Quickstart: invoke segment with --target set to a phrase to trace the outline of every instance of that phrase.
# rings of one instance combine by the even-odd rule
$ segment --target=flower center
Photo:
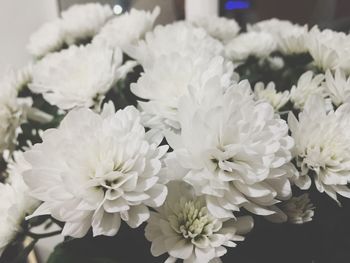
[[[205,236],[212,234],[215,221],[208,213],[207,208],[202,206],[199,201],[188,201],[181,198],[177,213],[175,215],[171,215],[169,219],[172,224],[173,229],[187,239],[192,239],[196,240],[200,239]]]

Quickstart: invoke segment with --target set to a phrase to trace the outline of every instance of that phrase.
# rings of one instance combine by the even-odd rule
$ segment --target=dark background
[[[295,23],[304,24],[311,26],[316,24],[323,28],[331,28],[348,32],[350,29],[350,0],[220,0],[220,15],[235,18],[241,25],[275,17],[289,20]],[[156,5],[160,6],[162,11],[157,23],[165,24],[175,20],[184,18],[184,0],[58,0],[60,10],[64,10],[73,4],[77,3],[98,2],[109,4],[113,6],[117,4],[123,6],[126,11],[132,7],[149,10],[153,9]]]

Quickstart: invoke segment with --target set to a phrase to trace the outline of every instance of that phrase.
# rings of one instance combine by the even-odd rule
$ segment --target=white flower
[[[28,80],[25,73],[21,71],[12,71],[5,75],[0,81],[0,155],[6,150],[13,150],[16,143],[16,137],[20,130],[19,128],[22,123],[26,120],[26,113],[28,109],[32,103],[31,99],[21,99],[17,98],[17,93],[20,88],[25,85]]]
[[[145,121],[145,125],[152,128],[179,130],[180,126],[178,122],[177,112],[179,100],[182,96],[188,95],[190,86],[196,88],[198,95],[205,92],[205,87],[203,84],[209,79],[215,76],[219,77],[223,87],[228,87],[231,82],[231,78],[233,73],[233,67],[232,63],[224,61],[223,57],[217,57],[213,58],[204,56],[195,58],[185,57],[178,53],[174,53],[166,56],[162,56],[158,59],[149,67],[144,67],[145,73],[138,79],[137,83],[131,84],[131,91],[140,98],[150,100],[146,102],[139,101],[139,104],[144,113]]]
[[[248,25],[248,31],[263,32],[269,33],[273,36],[277,43],[278,50],[284,54],[296,54],[303,53],[307,52],[306,40],[306,36],[308,32],[307,26],[302,26],[295,24],[293,24],[289,21],[272,18],[274,19],[265,20],[257,23],[253,25]]]
[[[182,22],[178,22],[164,26],[160,25],[156,26],[152,32],[148,32],[145,37],[145,40],[142,40],[136,45],[125,48],[125,52],[130,56],[136,60],[143,66],[149,66],[163,55],[167,55],[175,53],[181,54],[184,58],[189,56],[194,57],[206,56],[207,57],[219,55],[223,54],[223,45],[217,40],[211,37],[201,28],[197,28],[188,23]]]
[[[114,18],[110,21],[101,29],[100,33],[95,36],[92,43],[98,43],[113,48],[117,46],[122,48],[127,45],[136,44],[140,39],[144,38],[145,34],[153,29],[153,25],[160,12],[159,7],[156,7],[152,12],[141,10],[133,9],[129,12],[123,14]]]
[[[264,64],[268,63],[268,65],[271,69],[276,71],[282,69],[284,67],[285,63],[283,59],[284,58],[282,58],[278,56],[271,56],[267,58],[263,61],[259,61],[259,65],[263,67],[264,65]]]
[[[2,81],[2,85],[6,85],[9,90],[13,90],[16,92],[15,93],[21,90],[32,81],[32,64],[28,64],[28,65],[24,67],[17,70],[8,70],[4,76],[3,77]]]
[[[152,242],[151,251],[153,256],[158,256],[165,253],[169,253],[169,257],[166,262],[174,262],[178,259],[183,259],[185,263],[207,263],[212,260],[223,256],[227,251],[224,246],[231,247],[236,247],[235,241],[243,241],[244,237],[240,235],[250,231],[253,226],[253,220],[250,216],[241,217],[235,220],[220,219],[209,213],[205,198],[192,196],[188,190],[170,185],[171,189],[165,204],[155,212],[151,212],[151,216],[145,229],[145,235],[148,240]]]
[[[83,108],[70,111],[61,123],[60,128],[45,131],[42,137],[43,143],[34,145],[32,149],[25,153],[26,160],[32,165],[32,169],[25,174],[24,178],[31,191],[32,195],[44,202],[33,215],[50,214],[55,218],[65,223],[62,234],[66,236],[83,237],[92,226],[93,236],[101,235],[114,236],[118,231],[122,219],[131,227],[135,228],[148,219],[149,215],[148,207],[156,207],[162,205],[167,195],[167,188],[159,182],[159,174],[161,167],[161,157],[166,153],[168,146],[158,146],[159,142],[153,142],[140,123],[140,113],[133,107],[128,107],[115,113],[113,104],[106,104],[100,116],[89,109]]]
[[[335,70],[334,77],[333,74],[328,70],[327,69],[325,76],[325,82],[323,85],[325,91],[330,97],[333,103],[337,106],[338,106],[346,102],[350,102],[350,77],[346,78],[345,73],[339,70]]]
[[[102,5],[99,3],[89,3],[82,5],[74,5],[65,11],[61,13],[62,18],[61,20],[62,26],[64,30],[65,36],[65,41],[69,44],[77,43],[77,42],[86,40],[94,37],[105,24],[113,15],[113,11],[109,5]]]
[[[56,19],[56,20],[48,22],[42,25],[36,32],[31,35],[29,42],[27,46],[27,49],[31,55],[35,57],[40,58],[51,52],[57,51],[61,49],[65,42],[65,36],[64,31],[62,26],[62,22],[60,19]]]
[[[18,204],[24,203],[18,200],[19,198],[18,194],[12,186],[8,184],[4,184],[0,183],[0,244],[0,257],[3,252],[9,243],[11,243],[19,232],[21,231],[21,224],[25,217],[25,213],[24,215],[22,209],[18,207]]]
[[[236,37],[240,30],[240,26],[238,24],[234,19],[230,19],[223,17],[218,17],[212,16],[214,17],[199,17],[195,19],[192,23],[197,26],[201,27],[206,30],[207,33],[211,36],[224,42],[227,42],[231,40],[235,37]]]
[[[290,98],[293,103],[295,108],[299,109],[303,109],[305,103],[310,96],[316,94],[321,96],[325,96],[324,89],[322,85],[322,83],[324,80],[324,76],[323,74],[319,74],[315,76],[314,75],[312,71],[307,71],[300,77],[296,86],[294,85],[291,89],[290,94]]]
[[[246,32],[248,33],[243,33],[239,35],[231,41],[225,46],[225,52],[227,57],[234,61],[239,61],[247,59],[250,56],[254,56],[258,58],[264,58],[269,56],[271,52],[275,51],[277,46],[276,42],[270,33],[262,32]]]
[[[264,100],[270,103],[276,111],[277,111],[285,105],[289,100],[290,96],[289,91],[279,92],[277,92],[275,88],[275,84],[273,82],[267,83],[269,84],[265,87],[264,83],[260,82],[256,83],[256,84],[254,88],[255,98],[259,100]]]
[[[314,205],[312,204],[308,194],[306,193],[297,197],[293,197],[284,204],[283,205],[283,212],[287,215],[288,219],[289,222],[293,224],[304,224],[304,223],[312,221],[312,219],[314,215]]]
[[[324,70],[330,69],[331,70],[340,69],[350,74],[350,37],[342,32],[336,32],[328,29],[321,31],[316,26],[312,28],[307,37],[307,45],[309,52],[313,58],[315,65],[320,68]]]
[[[28,189],[23,180],[22,173],[30,168],[29,164],[24,159],[22,153],[15,153],[15,160],[10,163],[8,170],[10,184],[0,184],[0,257],[8,244],[15,239],[16,235],[22,231],[21,225],[24,220],[26,215],[32,212],[39,203],[28,195]]]
[[[322,97],[316,96],[311,96],[305,104],[304,110],[299,115],[299,122],[291,112],[288,118],[288,123],[293,137],[295,141],[295,155],[297,160],[297,164],[301,171],[300,175],[294,178],[295,184],[302,189],[307,189],[311,186],[311,181],[310,177],[313,177],[317,188],[321,192],[325,192],[336,201],[337,199],[337,193],[346,197],[350,198],[350,189],[346,186],[350,181],[350,108],[350,104],[346,103],[342,105],[335,111],[327,112],[325,103]]]
[[[123,77],[125,70],[124,66],[120,67],[122,63],[122,53],[120,49],[114,49],[102,48],[96,45],[90,45],[86,46],[71,46],[70,48],[57,53],[50,54],[33,66],[33,82],[30,86],[31,90],[36,93],[42,93],[45,99],[50,103],[57,106],[62,109],[69,109],[82,106],[87,107],[94,106],[99,100],[112,86],[119,78]]]
[[[275,213],[273,205],[282,200],[288,199],[291,195],[291,189],[285,165],[291,160],[290,150],[293,145],[293,140],[288,135],[288,127],[285,121],[278,117],[269,103],[253,101],[255,100],[240,89],[247,90],[247,81],[237,84],[223,92],[220,88],[220,83],[210,81],[203,99],[199,102],[195,95],[184,97],[179,104],[179,121],[181,125],[181,134],[166,133],[166,138],[170,146],[174,149],[173,160],[188,171],[183,176],[183,180],[193,186],[197,195],[205,195],[209,211],[219,217],[223,218],[232,216],[232,211],[237,211],[242,207],[254,213],[261,215],[269,215]]]
[[[80,41],[85,41],[95,36],[108,20],[113,16],[113,12],[110,6],[97,3],[88,3],[90,4],[78,5],[74,5],[60,15],[63,17],[46,23],[38,29],[35,33],[31,35],[27,48],[31,55],[38,58],[42,58],[49,53],[58,51],[66,45],[71,45]]]

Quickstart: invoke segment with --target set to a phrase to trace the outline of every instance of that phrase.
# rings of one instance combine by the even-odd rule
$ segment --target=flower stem
[[[23,262],[23,260],[27,258],[30,253],[34,248],[35,244],[37,243],[38,239],[33,239],[29,244],[29,245],[24,248],[12,262],[12,263],[16,263]]]
[[[38,240],[39,239],[51,237],[57,235],[59,235],[61,232],[61,230],[56,231],[47,233],[40,234],[29,232],[28,231],[27,235],[34,239]]]

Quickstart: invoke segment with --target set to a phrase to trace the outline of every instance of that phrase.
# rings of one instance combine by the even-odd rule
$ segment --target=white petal
[[[158,184],[157,184],[145,193],[151,197],[143,202],[143,203],[151,207],[157,207],[161,206],[164,202],[166,198],[168,192],[166,186]]]
[[[132,228],[136,228],[138,227],[149,218],[150,215],[149,210],[146,206],[142,205],[138,206],[133,206],[127,211],[128,215],[129,216],[127,221],[125,222]]]

